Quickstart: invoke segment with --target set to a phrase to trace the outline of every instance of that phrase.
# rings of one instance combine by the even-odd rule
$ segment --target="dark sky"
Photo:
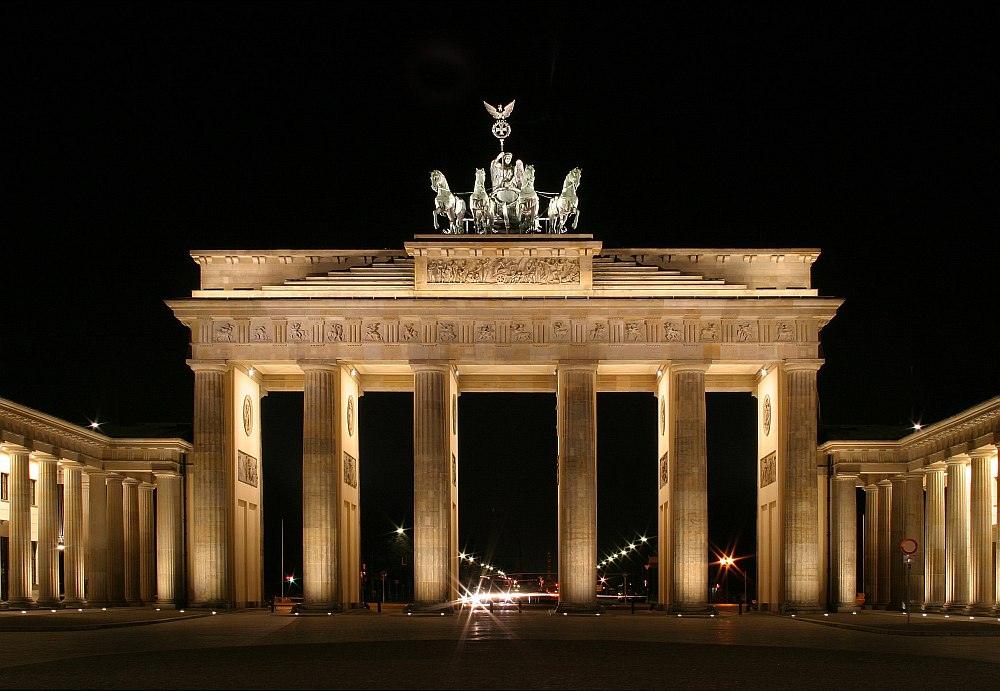
[[[517,102],[507,148],[537,169],[537,189],[552,191],[571,167],[582,167],[580,230],[609,247],[818,247],[822,252],[812,274],[821,295],[846,299],[838,315],[822,332],[821,423],[907,425],[914,419],[932,423],[1000,393],[996,328],[997,133],[996,16],[987,3],[956,8],[948,4],[821,6],[814,3],[739,3],[680,8],[662,3],[535,3],[528,10],[466,3],[35,2],[0,4],[4,62],[3,339],[0,396],[74,422],[191,422],[193,377],[185,363],[188,338],[163,301],[188,295],[198,283],[190,249],[393,248],[431,228],[430,169],[444,170],[454,189],[471,188],[473,171],[490,161],[497,148],[483,104]],[[554,397],[524,396],[490,400],[463,396],[463,459],[481,458],[482,476],[465,467],[461,500],[483,509],[460,520],[470,549],[486,550],[491,527],[503,523],[507,555],[536,562],[554,538]],[[361,399],[360,415],[395,420],[397,448],[375,431],[364,443],[366,532],[382,521],[410,521],[389,490],[405,478],[410,408],[406,398],[374,393]],[[640,433],[626,459],[600,452],[601,550],[651,528],[656,499],[649,479],[626,461],[656,454]],[[653,412],[653,396],[600,396],[602,440]],[[504,454],[504,445],[478,446],[472,424],[488,424],[536,442],[537,456]],[[722,488],[716,464],[736,452],[724,449],[709,453],[713,501],[725,507],[752,494],[752,469],[742,489]],[[753,415],[749,402],[709,398],[709,430]],[[712,539],[724,544],[753,517],[745,518],[714,528]],[[640,500],[613,501],[628,489]]]

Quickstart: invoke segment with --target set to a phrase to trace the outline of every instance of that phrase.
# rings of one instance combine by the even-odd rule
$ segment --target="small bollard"
[[[635,599],[630,600],[630,613],[633,614],[635,613]]]
[[[380,600],[377,604],[377,613],[381,613],[382,611],[382,603]]]

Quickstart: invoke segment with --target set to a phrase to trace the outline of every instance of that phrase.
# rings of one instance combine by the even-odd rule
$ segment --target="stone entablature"
[[[811,286],[810,271],[820,252],[815,249],[602,249],[602,243],[587,235],[488,236],[419,235],[405,245],[405,251],[375,250],[242,250],[192,251],[191,256],[200,267],[201,284],[191,297],[291,298],[304,297],[361,297],[384,294],[399,297],[636,297],[817,296]]]
[[[7,444],[26,449],[32,453],[46,454],[60,460],[76,461],[85,466],[121,473],[180,472],[192,448],[189,442],[179,439],[117,439],[74,425],[40,412],[4,399],[0,399],[0,451]]]
[[[923,470],[932,464],[942,462],[951,457],[980,449],[994,449],[1000,441],[1000,397],[996,397],[951,417],[928,426],[897,441],[866,441],[846,440],[828,441],[819,446],[818,451],[833,470],[834,475],[847,475],[860,474],[859,485],[870,484],[872,476],[887,476]]]

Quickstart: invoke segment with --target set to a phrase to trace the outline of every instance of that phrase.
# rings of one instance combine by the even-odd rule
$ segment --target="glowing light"
[[[405,532],[403,527],[397,527],[396,530],[397,535],[398,535],[402,536],[404,533]]]
[[[351,376],[354,377],[358,375],[356,368],[352,367],[350,371]]]
[[[96,421],[91,421],[89,425],[92,429],[97,430],[102,423],[98,422],[95,420]]]
[[[919,423],[915,423],[913,424],[913,428],[915,431],[919,431],[921,428],[922,430],[922,425]]]
[[[766,367],[762,367],[760,371],[760,373],[762,377],[767,375],[768,372],[767,371]]]
[[[251,366],[248,371],[248,376],[252,378],[254,376],[255,372],[255,370],[253,366]]]

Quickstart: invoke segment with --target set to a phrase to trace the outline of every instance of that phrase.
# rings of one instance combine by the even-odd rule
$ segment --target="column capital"
[[[959,465],[964,465],[968,464],[970,460],[970,455],[963,453],[957,454],[946,459],[945,462],[948,466]]]
[[[180,477],[180,473],[176,471],[168,470],[153,470],[152,473],[156,479],[163,478],[171,478]]]
[[[980,448],[969,452],[968,454],[971,459],[981,458],[985,458],[990,459],[996,452],[996,447],[987,447],[985,448]]]
[[[570,359],[568,360],[559,360],[556,364],[557,371],[562,370],[577,370],[596,371],[599,363],[595,360],[582,360]]]
[[[140,481],[134,478],[126,476],[123,480],[123,484],[128,485],[139,485]]]
[[[878,487],[877,483],[871,483],[864,486],[864,490],[867,492],[876,492],[878,491]]]
[[[673,360],[669,366],[669,371],[672,373],[687,371],[694,371],[707,372],[711,362],[706,360]]]
[[[153,483],[145,481],[139,481],[139,488],[145,490],[155,490],[156,485]]]
[[[336,362],[309,360],[299,360],[296,364],[304,371],[314,371],[318,370],[335,372],[340,370],[344,366]]]
[[[891,487],[891,481],[889,478],[885,478],[875,483],[880,487]]]
[[[197,360],[189,359],[186,362],[192,371],[197,372],[213,372],[226,373],[230,369],[230,365],[224,361]]]
[[[85,467],[84,464],[78,461],[60,458],[58,462],[61,467],[65,469],[82,469]]]
[[[942,461],[937,461],[927,465],[923,468],[924,472],[928,473],[935,472],[942,472],[946,471],[947,465]]]
[[[0,450],[6,451],[11,453],[26,454],[30,454],[30,449],[21,444],[4,440],[0,442]]]
[[[856,482],[859,476],[859,472],[849,472],[837,471],[834,477],[835,480],[851,480]]]
[[[791,359],[785,360],[780,363],[782,369],[787,372],[792,371],[817,371],[825,364],[825,359],[816,358],[812,359]]]
[[[413,372],[437,372],[447,374],[452,374],[452,363],[447,360],[409,360],[408,363]]]

